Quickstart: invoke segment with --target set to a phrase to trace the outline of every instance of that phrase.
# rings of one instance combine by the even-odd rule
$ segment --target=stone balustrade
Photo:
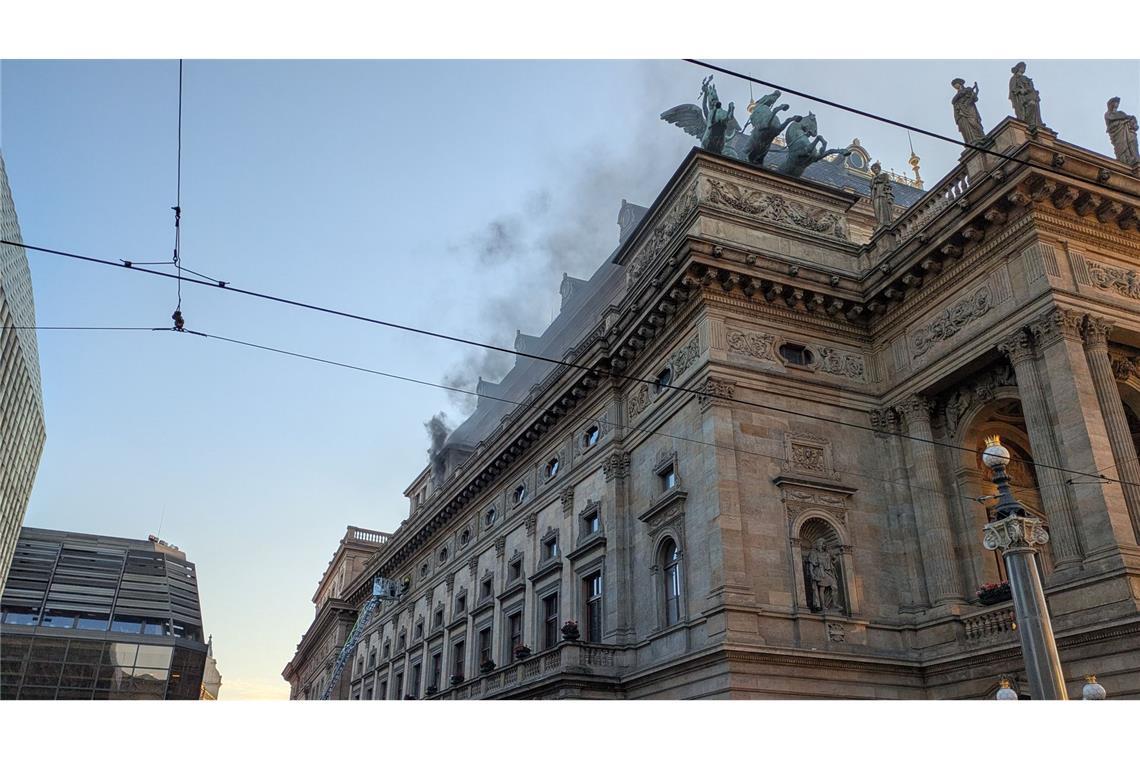
[[[1000,638],[1012,638],[1011,634],[1016,631],[1016,622],[1012,602],[1007,602],[992,608],[965,616],[960,620],[964,624],[966,640],[973,642],[994,640]]]
[[[456,686],[449,686],[426,699],[478,699],[487,696],[508,696],[510,691],[564,673],[590,674],[616,677],[621,669],[633,664],[633,652],[610,645],[563,641],[555,649],[533,655],[523,660],[501,667],[490,673],[478,675]]]
[[[392,534],[358,528],[353,526],[348,528],[346,540],[368,543],[379,545],[386,543]]]
[[[922,201],[912,206],[895,221],[894,228],[897,234],[899,243],[905,242],[916,234],[946,208],[958,201],[970,188],[970,180],[964,165],[929,191]]]

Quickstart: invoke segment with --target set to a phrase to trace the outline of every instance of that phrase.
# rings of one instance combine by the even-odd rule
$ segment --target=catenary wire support
[[[183,60],[180,58],[178,77],[178,108],[177,131],[176,203],[173,207],[175,232],[174,237],[173,262],[177,271],[177,301],[176,308],[172,315],[175,330],[184,331],[185,322],[181,309],[181,296],[182,270],[180,248],[181,194],[181,161],[182,139],[182,109],[183,87]],[[125,266],[131,267],[131,262],[124,261]]]

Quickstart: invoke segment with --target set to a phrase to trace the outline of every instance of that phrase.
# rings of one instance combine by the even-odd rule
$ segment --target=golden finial
[[[1000,436],[996,434],[986,436],[985,441],[986,447],[993,446],[1000,446],[1001,444]]]
[[[920,157],[914,152],[913,145],[909,131],[908,132],[908,142],[910,146],[910,155],[908,162],[914,172],[915,178],[915,184],[918,189],[922,189],[923,185],[920,173]]]

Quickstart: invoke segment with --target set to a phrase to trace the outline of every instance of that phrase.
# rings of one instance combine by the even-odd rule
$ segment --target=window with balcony
[[[492,643],[492,638],[493,630],[491,626],[486,626],[479,631],[478,636],[478,648],[479,662],[481,667],[486,663],[493,662]]]
[[[542,598],[542,612],[543,616],[542,627],[542,646],[545,650],[554,646],[560,641],[560,620],[559,597],[558,593],[552,593]]]
[[[430,674],[430,680],[429,684],[432,689],[439,690],[441,686],[442,672],[442,653],[437,652],[431,655]]]
[[[453,677],[459,677],[455,680],[463,680],[465,671],[465,642],[459,641],[454,644],[452,650],[451,672]]]
[[[603,581],[602,574],[599,570],[583,578],[583,597],[585,601],[584,617],[585,625],[585,641],[599,643],[602,638],[602,617]]]
[[[408,695],[415,698],[419,698],[419,694],[422,671],[422,667],[421,663],[416,663],[412,665],[410,680],[408,684]]]
[[[522,612],[520,611],[512,614],[507,617],[507,623],[508,637],[506,662],[513,662],[517,659],[515,653],[515,647],[523,644],[523,619]]]

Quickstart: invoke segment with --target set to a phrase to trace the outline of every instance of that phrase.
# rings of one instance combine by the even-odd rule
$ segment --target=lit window
[[[557,458],[553,458],[545,465],[545,474],[548,479],[555,477],[559,469],[559,461]]]

